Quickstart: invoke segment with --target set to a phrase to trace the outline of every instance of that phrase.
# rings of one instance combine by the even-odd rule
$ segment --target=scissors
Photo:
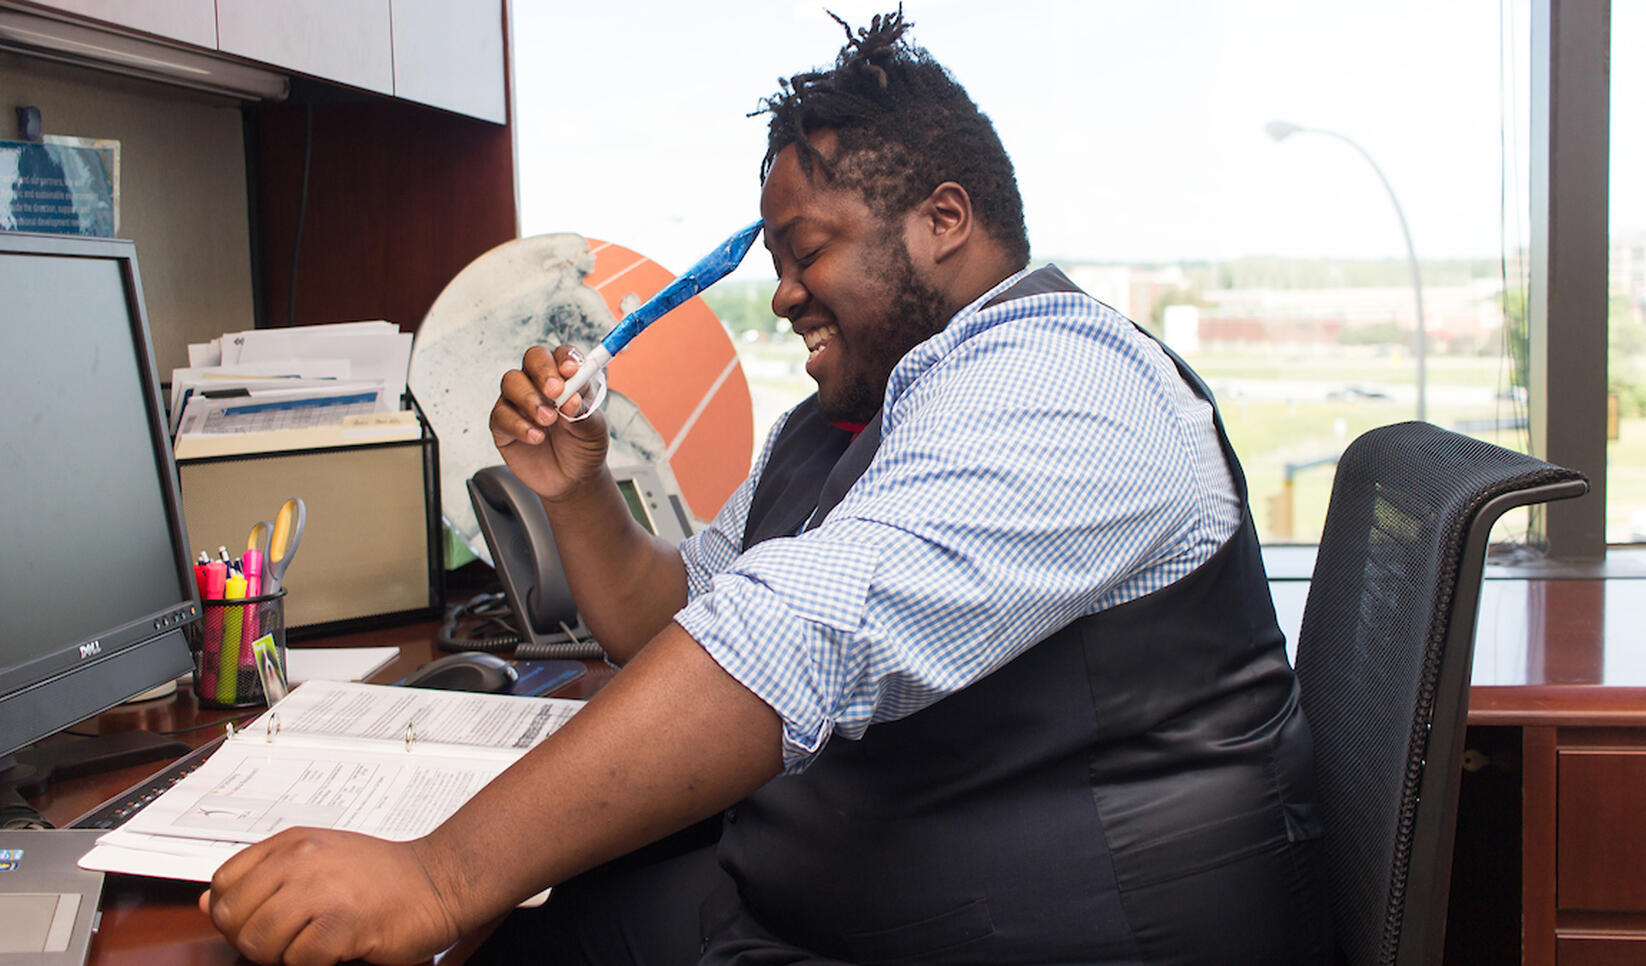
[[[252,527],[247,539],[245,549],[257,551],[267,558],[273,528],[273,524],[268,521],[260,521]]]
[[[301,498],[290,498],[283,503],[273,523],[263,580],[265,593],[274,593],[280,590],[284,574],[300,542],[306,522],[306,508]]]

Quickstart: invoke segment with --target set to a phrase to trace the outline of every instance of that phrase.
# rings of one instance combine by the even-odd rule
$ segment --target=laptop
[[[92,934],[96,927],[104,874],[79,868],[77,862],[105,831],[98,829],[0,830],[0,924],[0,966],[78,966],[86,962]]]

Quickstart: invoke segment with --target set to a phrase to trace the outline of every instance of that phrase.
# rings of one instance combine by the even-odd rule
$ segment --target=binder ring
[[[271,712],[269,718],[265,731],[265,742],[272,743],[276,735],[280,732],[281,726],[279,716],[277,712]]]
[[[413,746],[416,740],[416,732],[414,723],[408,722],[405,728],[404,739],[407,752],[413,751]]]

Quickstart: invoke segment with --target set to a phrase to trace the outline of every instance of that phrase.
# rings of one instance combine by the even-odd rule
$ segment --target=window
[[[1372,5],[1321,4],[1312,0],[1129,2],[1122,0],[950,0],[909,6],[915,38],[951,69],[995,122],[1017,166],[1036,262],[1054,261],[1089,290],[1178,347],[1214,387],[1253,487],[1253,509],[1266,543],[1318,539],[1336,454],[1360,431],[1420,415],[1430,420],[1522,451],[1530,445],[1526,337],[1531,229],[1527,222],[1531,0],[1398,0]],[[577,231],[623,243],[678,271],[755,212],[765,121],[746,116],[782,77],[830,60],[843,34],[815,5],[731,0],[703,7],[618,2],[549,11],[541,5],[516,6],[516,59],[523,231]],[[776,415],[810,391],[800,345],[768,311],[772,274],[760,248],[709,299],[738,340],[762,433]],[[854,25],[895,4],[855,1],[828,5]],[[1646,418],[1625,408],[1622,444],[1646,432]],[[1500,536],[1527,535],[1524,514],[1505,523]],[[1613,469],[1646,461],[1614,448]],[[611,45],[579,43],[582,37],[620,38],[617,57]]]
[[[1610,192],[1610,232],[1608,286],[1608,396],[1606,540],[1611,543],[1646,543],[1646,184],[1630,174],[1646,167],[1646,66],[1638,57],[1623,55],[1611,59]],[[1646,5],[1613,2],[1611,46],[1614,53],[1638,50],[1646,40]]]

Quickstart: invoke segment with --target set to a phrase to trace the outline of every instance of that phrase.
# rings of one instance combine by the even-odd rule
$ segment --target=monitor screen
[[[199,612],[133,247],[128,241],[0,233],[0,499],[0,714],[0,756],[185,673],[191,663],[181,628]]]

